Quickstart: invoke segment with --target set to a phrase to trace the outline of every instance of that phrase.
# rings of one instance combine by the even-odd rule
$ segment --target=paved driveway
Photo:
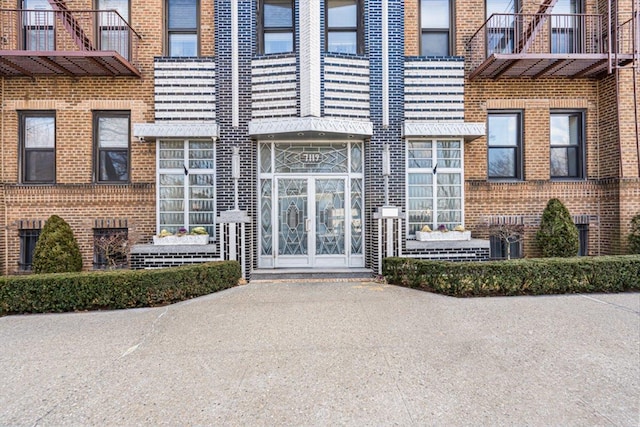
[[[0,317],[0,425],[90,425],[172,424],[277,425],[607,425],[636,426],[640,424],[640,294],[455,299],[371,282],[303,283],[255,283],[168,307],[122,311]]]

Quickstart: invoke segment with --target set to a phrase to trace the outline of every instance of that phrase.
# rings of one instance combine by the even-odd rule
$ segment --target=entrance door
[[[328,177],[324,178],[308,177],[280,177],[276,179],[277,198],[277,252],[275,267],[348,267],[348,246],[350,230],[345,225],[351,223],[351,211],[345,208],[348,204],[347,177]]]

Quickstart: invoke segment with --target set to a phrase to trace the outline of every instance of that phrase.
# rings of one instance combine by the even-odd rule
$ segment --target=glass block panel
[[[461,159],[461,141],[437,141],[437,160],[439,168],[462,168]]]
[[[408,168],[433,168],[432,156],[433,158],[432,149],[432,142],[408,142]]]

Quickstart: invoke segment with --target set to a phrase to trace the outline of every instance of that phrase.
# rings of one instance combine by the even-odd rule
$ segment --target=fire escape
[[[48,7],[35,10],[19,9],[0,9],[0,76],[9,77],[63,76],[79,77],[90,76],[127,76],[140,77],[140,71],[136,65],[138,45],[141,37],[116,10],[69,10],[64,0],[48,0]]]
[[[636,4],[627,20],[619,20],[620,14],[615,10],[616,0],[608,0],[608,10],[606,14],[551,14],[558,0],[544,0],[536,14],[515,13],[493,14],[471,38],[467,44],[467,56],[470,79],[485,78],[495,79],[515,77],[526,77],[534,79],[546,77],[597,78],[612,72],[615,68],[638,67],[640,36],[638,9]]]

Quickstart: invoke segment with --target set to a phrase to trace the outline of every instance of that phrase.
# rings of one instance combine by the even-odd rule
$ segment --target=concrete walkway
[[[153,425],[157,424],[276,425],[602,425],[636,426],[640,424],[640,294],[457,299],[370,282],[284,283],[251,284],[167,307],[123,311],[0,317],[0,425]]]

